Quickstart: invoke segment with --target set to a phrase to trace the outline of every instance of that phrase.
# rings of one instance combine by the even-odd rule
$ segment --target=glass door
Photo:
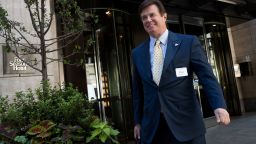
[[[133,122],[132,111],[131,91],[130,84],[130,74],[131,76],[129,65],[130,67],[129,55],[131,47],[131,44],[129,32],[129,25],[128,14],[118,10],[98,9],[94,10],[94,14],[99,18],[99,23],[95,25],[94,30],[95,43],[94,58],[94,63],[89,66],[93,67],[95,72],[94,76],[95,80],[94,90],[96,94],[89,95],[89,99],[93,100],[99,116],[104,120],[111,124],[121,132],[119,139],[121,141],[126,141],[130,135],[132,135]],[[88,88],[88,94],[93,90]],[[87,72],[87,79],[90,74]]]
[[[230,114],[234,115],[241,114],[241,112],[238,94],[236,85],[232,59],[229,44],[226,25],[224,23],[216,22],[205,22],[206,42],[206,44],[208,48],[207,53],[209,60],[209,61],[213,68],[213,71],[218,80],[222,87],[224,97],[226,100],[227,106],[230,113]]]
[[[203,20],[202,18],[198,18],[192,17],[183,16],[183,23],[185,34],[196,35],[198,38],[206,54],[208,53],[208,48],[206,44],[203,24]],[[206,94],[205,94],[202,86],[201,83],[195,74],[194,75],[194,89],[199,101],[200,102],[203,115],[204,118],[208,118],[214,116],[213,110],[211,108],[207,99]],[[215,57],[210,56],[212,55],[207,55],[208,57],[208,61],[210,62],[214,72],[215,76],[218,77],[218,70],[216,70],[216,66],[214,65],[216,61]]]
[[[201,18],[182,16],[184,32],[187,34],[196,35],[201,43],[206,55],[211,66],[214,74],[220,84],[222,88],[224,97],[226,100],[227,106],[230,114],[240,114],[241,112],[239,104],[239,99],[235,82],[234,78],[234,73],[232,59],[228,40],[227,31],[225,24],[220,22],[206,22]],[[194,74],[194,87],[200,103],[201,105],[203,116],[204,118],[208,118],[214,116],[213,110],[211,108],[198,78]]]

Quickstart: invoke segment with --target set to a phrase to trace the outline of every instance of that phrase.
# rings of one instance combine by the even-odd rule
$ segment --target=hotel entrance
[[[96,44],[94,57],[97,80],[97,98],[96,98],[99,114],[102,119],[112,122],[114,126],[122,132],[120,139],[125,141],[132,138],[133,128],[132,102],[131,89],[131,76],[130,53],[132,48],[133,48],[148,37],[143,28],[139,18],[133,18],[127,13],[119,11],[115,11],[97,10],[97,15],[102,16],[100,24],[104,24],[95,28],[95,34]],[[206,20],[200,17],[182,16],[168,16],[169,20],[167,22],[168,29],[175,32],[193,35],[197,36],[212,67],[213,72],[221,86],[227,103],[228,109],[231,114],[239,114],[240,112],[236,87],[234,79],[233,66],[230,55],[227,33],[225,23]],[[201,106],[202,113],[207,127],[216,125],[214,114],[210,106],[200,81],[195,74],[194,77],[194,89],[199,102]],[[136,24],[131,25],[131,23],[138,23]]]
[[[133,138],[133,117],[131,87],[131,69],[130,54],[132,49],[148,37],[137,14],[125,12],[119,9],[101,8],[91,8],[84,13],[98,23],[92,23],[89,19],[88,24],[88,29],[84,33],[84,37],[83,41],[92,44],[93,48],[84,56],[86,61],[85,68],[85,80],[82,79],[81,75],[79,79],[76,75],[69,74],[81,83],[86,84],[82,86],[85,90],[90,101],[94,103],[95,112],[102,120],[106,120],[121,132],[119,139],[120,143],[126,143]],[[199,16],[168,15],[167,25],[169,30],[174,32],[187,34],[196,35],[200,41],[203,49],[208,58],[208,61],[211,65],[214,73],[223,90],[223,93],[227,103],[228,109],[231,115],[240,114],[240,109],[236,85],[234,79],[233,67],[225,23],[221,20],[215,21],[213,19],[207,20]],[[209,105],[201,83],[194,74],[194,89],[199,102],[200,102],[203,116],[206,122],[206,126],[210,126],[216,124],[213,116],[214,116],[213,112]],[[213,121],[212,123],[207,123],[208,120]]]
[[[107,9],[104,8],[100,9],[92,9],[86,13],[92,18],[96,18],[98,21],[92,25],[91,30],[87,33],[93,37],[87,37],[86,42],[92,38],[93,46],[93,50],[89,54],[85,56],[87,58],[86,69],[87,87],[88,99],[94,103],[94,108],[96,113],[102,120],[106,121],[121,132],[119,136],[119,141],[124,142],[131,138],[133,134],[133,118],[132,107],[131,84],[130,82],[131,78],[130,62],[131,38],[131,33],[129,19],[129,14],[123,11],[116,9]]]

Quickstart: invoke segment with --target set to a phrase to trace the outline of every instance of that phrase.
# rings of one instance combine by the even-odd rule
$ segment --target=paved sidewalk
[[[242,116],[233,117],[231,118],[231,122],[228,126],[218,125],[213,127],[207,128],[206,138],[207,144],[256,144],[256,113],[247,113]]]

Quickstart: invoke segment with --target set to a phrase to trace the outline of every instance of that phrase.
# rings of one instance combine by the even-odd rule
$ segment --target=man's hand
[[[135,125],[134,130],[134,137],[136,140],[140,139],[140,132],[141,128],[140,124],[136,124],[138,125]]]
[[[229,113],[227,112],[228,111],[222,108],[218,108],[214,110],[214,112],[216,117],[217,123],[221,123],[225,125],[227,125],[231,122],[230,121]]]

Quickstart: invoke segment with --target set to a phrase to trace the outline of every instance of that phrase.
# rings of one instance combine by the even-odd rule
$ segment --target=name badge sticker
[[[177,68],[175,69],[176,73],[177,78],[178,77],[181,77],[188,76],[187,67],[183,67],[181,68]]]

